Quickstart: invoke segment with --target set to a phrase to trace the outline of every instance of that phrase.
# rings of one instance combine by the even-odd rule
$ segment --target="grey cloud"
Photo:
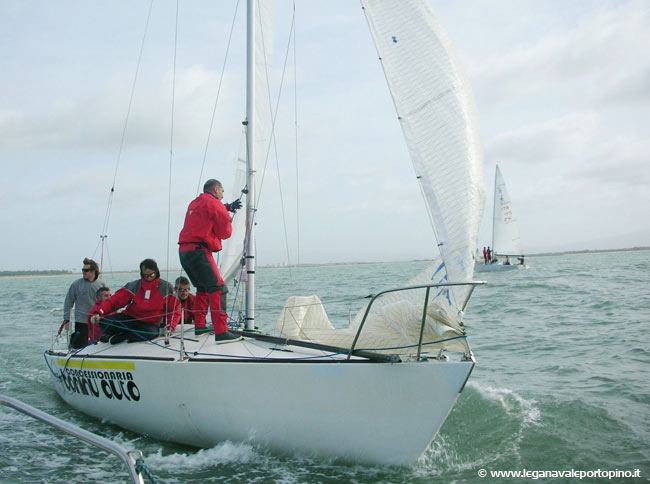
[[[587,148],[595,130],[597,122],[594,113],[574,113],[565,116],[547,121],[534,125],[530,125],[502,133],[498,135],[486,145],[486,159],[502,162],[511,161],[527,164],[537,164],[569,159],[581,156]]]
[[[119,85],[113,82],[88,97],[61,101],[37,111],[0,111],[0,147],[7,148],[65,149],[72,147],[92,151],[117,152],[126,120],[130,87],[126,82]],[[178,73],[174,119],[174,143],[179,144],[194,144],[201,145],[205,143],[215,95],[215,73],[194,67]],[[141,88],[136,101],[132,105],[124,143],[131,147],[154,146],[169,149],[171,124],[171,99],[170,80],[165,78]],[[234,109],[225,102],[220,103],[222,115],[219,119],[238,119],[242,117],[241,110]],[[232,126],[239,133],[237,122],[222,122],[215,125],[212,139],[216,140]]]
[[[486,105],[512,101],[513,99],[540,96],[547,99],[561,99],[564,104],[583,107],[599,100],[641,95],[643,99],[647,99],[647,80],[650,67],[650,55],[646,46],[650,44],[650,32],[647,27],[650,22],[650,14],[644,3],[631,3],[610,11],[597,12],[584,17],[573,30],[562,33],[550,32],[543,38],[500,55],[490,57],[475,64],[470,72],[480,104]]]

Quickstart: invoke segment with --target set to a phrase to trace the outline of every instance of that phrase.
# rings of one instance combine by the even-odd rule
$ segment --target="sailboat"
[[[480,262],[481,258],[477,257],[476,271],[480,272],[499,271],[507,271],[525,268],[524,252],[522,248],[521,241],[509,194],[498,164],[497,163],[495,171],[493,216],[492,255],[494,262],[486,264]]]
[[[463,389],[475,365],[462,318],[473,290],[481,282],[473,281],[474,254],[483,207],[483,163],[473,97],[449,42],[426,0],[361,0],[362,5],[385,75],[429,215],[435,230],[440,257],[406,287],[388,289],[374,295],[345,329],[334,329],[318,296],[291,296],[276,319],[277,336],[255,331],[254,240],[254,216],[259,213],[255,193],[257,62],[258,1],[247,0],[247,28],[246,206],[243,257],[233,248],[228,259],[245,262],[246,307],[243,327],[230,329],[243,336],[242,340],[216,346],[210,334],[195,335],[192,325],[179,325],[176,331],[145,343],[95,343],[73,352],[56,342],[44,355],[56,390],[63,400],[78,411],[150,437],[206,448],[226,440],[250,442],[277,451],[341,458],[356,462],[408,465],[417,461],[432,441]]]

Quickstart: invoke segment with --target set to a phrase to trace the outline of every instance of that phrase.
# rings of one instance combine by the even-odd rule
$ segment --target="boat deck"
[[[245,361],[273,360],[310,361],[343,361],[348,358],[347,350],[322,346],[322,348],[311,348],[291,344],[285,340],[255,333],[243,337],[243,339],[225,343],[215,343],[213,332],[196,336],[192,325],[184,327],[183,333],[178,329],[166,340],[163,335],[153,340],[133,343],[121,342],[117,344],[103,343],[91,344],[79,350],[69,351],[65,347],[53,348],[52,352],[62,356],[78,358],[114,358],[172,360],[188,359],[196,361],[230,360]],[[350,360],[367,361],[366,357],[352,356]],[[182,346],[184,355],[180,356]]]

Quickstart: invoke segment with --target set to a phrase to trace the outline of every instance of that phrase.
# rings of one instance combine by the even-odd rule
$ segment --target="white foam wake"
[[[187,471],[227,464],[238,463],[246,463],[257,460],[258,455],[250,444],[226,441],[208,449],[201,449],[195,452],[181,453],[175,453],[167,455],[163,455],[161,450],[149,455],[145,455],[145,461],[148,466],[165,471]]]

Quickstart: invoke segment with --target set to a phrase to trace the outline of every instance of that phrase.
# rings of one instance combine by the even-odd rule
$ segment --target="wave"
[[[245,443],[234,443],[229,441],[225,441],[211,448],[198,450],[194,452],[163,454],[163,450],[159,449],[155,452],[145,456],[145,461],[147,465],[152,466],[159,470],[171,472],[182,472],[193,471],[228,464],[258,462],[260,456],[252,445]]]

